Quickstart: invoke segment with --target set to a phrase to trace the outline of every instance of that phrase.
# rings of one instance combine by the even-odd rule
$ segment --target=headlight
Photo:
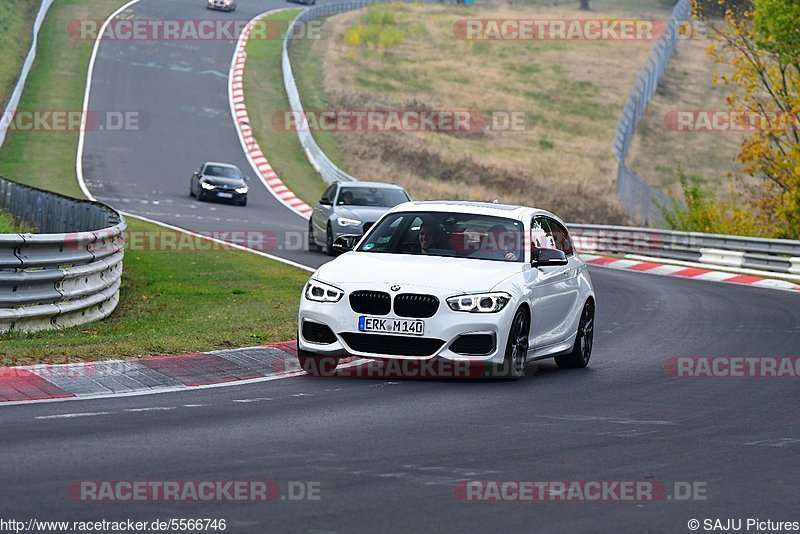
[[[487,293],[468,295],[455,296],[447,298],[447,303],[451,310],[455,311],[475,313],[491,313],[501,311],[512,298],[508,293],[500,292]]]
[[[305,290],[305,295],[306,299],[317,302],[338,302],[344,294],[344,292],[334,286],[312,279],[307,284]]]
[[[248,188],[246,187],[243,187],[235,189],[235,192],[239,194],[245,194],[248,192]]]
[[[200,182],[200,184],[202,188],[207,190],[211,190],[215,189],[215,185],[207,182]]]
[[[362,223],[362,221],[343,217],[340,217],[336,219],[339,226],[360,226]]]

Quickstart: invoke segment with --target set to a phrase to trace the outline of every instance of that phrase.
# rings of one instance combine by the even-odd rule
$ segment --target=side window
[[[333,184],[327,189],[323,195],[322,194],[321,200],[325,200],[326,199],[332,203],[336,192],[336,184]]]
[[[545,222],[549,225],[550,231],[555,247],[565,253],[565,255],[570,256],[574,254],[574,249],[572,241],[568,231],[563,225],[552,219],[546,219]]]
[[[531,233],[531,244],[534,249],[540,248],[549,249],[553,249],[557,248],[547,219],[543,217],[536,217],[532,220]]]

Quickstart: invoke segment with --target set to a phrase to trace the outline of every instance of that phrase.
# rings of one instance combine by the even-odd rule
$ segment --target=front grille
[[[402,317],[421,318],[428,318],[433,316],[439,308],[439,299],[433,295],[413,294],[400,294],[395,297],[394,302],[394,308],[395,314]]]
[[[330,344],[336,342],[336,336],[328,326],[323,324],[306,321],[303,320],[302,335],[304,339],[310,342],[324,344]]]
[[[456,339],[449,348],[452,352],[465,355],[485,355],[491,353],[494,348],[494,340],[492,334],[465,334]]]
[[[445,342],[439,339],[397,336],[380,334],[348,333],[340,334],[349,347],[356,351],[361,352],[394,356],[430,356],[436,353]]]
[[[373,315],[385,315],[389,313],[391,308],[391,298],[388,293],[376,291],[356,291],[350,294],[349,299],[351,307],[356,313],[361,313]]]

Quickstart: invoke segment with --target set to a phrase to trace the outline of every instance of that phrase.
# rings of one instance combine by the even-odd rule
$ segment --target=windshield
[[[399,189],[356,187],[341,187],[336,205],[370,206],[373,207],[393,207],[409,200],[408,196],[404,191]]]
[[[208,165],[205,169],[204,175],[208,176],[230,178],[241,178],[241,175],[238,169],[231,167],[212,165]]]
[[[443,256],[514,262],[524,262],[521,244],[525,229],[520,221],[501,217],[461,213],[403,212],[386,216],[368,235],[357,250],[361,252]]]

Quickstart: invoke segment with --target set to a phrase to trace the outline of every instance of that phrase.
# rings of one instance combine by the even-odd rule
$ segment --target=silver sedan
[[[315,207],[309,221],[308,246],[311,251],[319,251],[324,247],[329,255],[335,255],[332,244],[341,235],[361,235],[385,213],[394,206],[410,201],[409,195],[399,186],[392,184],[360,181],[356,182],[336,182],[327,189]]]

